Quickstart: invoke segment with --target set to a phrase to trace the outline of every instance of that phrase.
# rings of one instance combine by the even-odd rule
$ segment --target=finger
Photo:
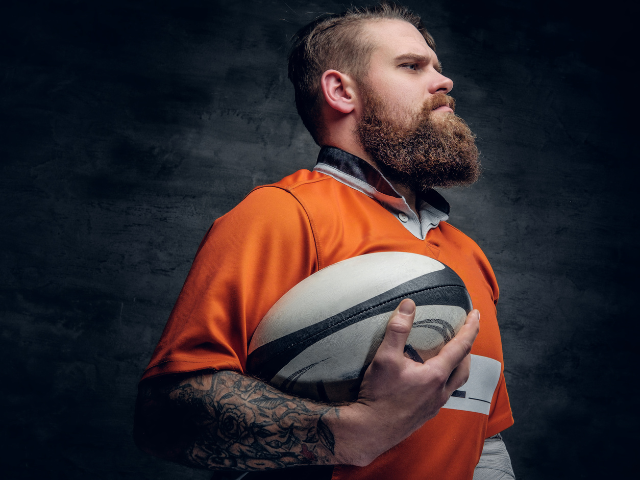
[[[470,371],[470,362],[471,358],[468,354],[457,367],[453,371],[447,382],[445,389],[449,395],[454,391],[462,387],[467,381],[469,377]]]
[[[464,325],[455,337],[441,349],[437,355],[426,362],[433,364],[438,364],[442,371],[451,372],[469,355],[472,346],[479,331],[479,324],[480,314],[478,310],[473,310],[467,317]]]
[[[385,335],[379,350],[396,351],[403,355],[406,342],[412,327],[415,314],[415,303],[409,299],[404,299],[392,314],[386,328]]]

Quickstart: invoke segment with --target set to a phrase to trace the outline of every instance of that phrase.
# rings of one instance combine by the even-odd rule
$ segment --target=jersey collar
[[[431,229],[436,228],[440,221],[448,220],[450,208],[448,203],[439,193],[431,189],[417,199],[419,216],[411,209],[404,198],[399,194],[382,174],[367,162],[358,157],[338,148],[325,146],[320,151],[317,164],[314,170],[332,177],[338,181],[374,199],[397,218],[403,226],[419,239],[423,240]]]

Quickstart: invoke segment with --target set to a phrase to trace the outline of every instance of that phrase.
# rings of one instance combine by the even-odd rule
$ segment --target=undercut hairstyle
[[[435,42],[422,23],[421,18],[405,7],[391,2],[383,1],[376,6],[354,7],[340,14],[330,14],[321,16],[298,31],[294,38],[288,61],[288,77],[294,86],[296,107],[303,122],[317,144],[321,144],[324,127],[321,116],[321,110],[323,99],[320,81],[324,72],[333,69],[352,76],[360,86],[366,77],[371,55],[375,47],[374,43],[363,36],[363,28],[366,22],[395,19],[405,21],[413,25],[422,35],[431,49],[436,50]]]

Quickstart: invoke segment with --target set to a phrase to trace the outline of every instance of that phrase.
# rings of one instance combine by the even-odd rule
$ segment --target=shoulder
[[[481,248],[474,240],[459,229],[448,222],[442,221],[439,225],[444,235],[447,236],[449,241],[457,244],[466,252],[478,254],[485,258],[486,258]]]
[[[280,204],[284,205],[289,204],[294,205],[300,202],[299,197],[305,193],[317,191],[320,186],[330,187],[332,178],[328,176],[318,172],[306,170],[300,170],[274,183],[258,186],[252,189],[238,205],[227,214],[237,214],[241,212],[258,208],[259,210],[273,207],[273,204]]]
[[[277,215],[278,212],[297,210],[303,211],[310,220],[318,215],[318,210],[327,210],[327,202],[337,199],[336,190],[342,191],[349,188],[327,175],[316,171],[300,170],[274,183],[255,187],[234,210],[243,211],[264,211],[267,216]]]
[[[290,211],[300,208],[299,201],[297,194],[300,188],[326,179],[326,176],[319,173],[306,170],[300,170],[274,183],[257,186],[250,191],[239,204],[226,214],[219,218],[216,222],[225,221],[229,218],[242,217],[246,216],[253,217],[275,216],[279,217],[283,209]]]
[[[267,188],[269,187],[281,189],[289,192],[293,194],[302,191],[308,191],[309,187],[313,189],[320,187],[328,187],[334,183],[332,178],[322,173],[315,171],[303,170],[299,170],[277,182],[269,185],[265,185],[261,187],[257,187],[252,191],[255,191],[261,188]]]
[[[220,248],[220,243],[224,241],[224,247],[235,250],[253,242],[255,248],[264,248],[275,245],[302,245],[315,243],[314,234],[309,214],[296,193],[297,187],[307,184],[322,176],[305,170],[301,170],[273,184],[258,186],[248,193],[243,200],[227,213],[215,220],[200,246],[199,250],[214,248]]]

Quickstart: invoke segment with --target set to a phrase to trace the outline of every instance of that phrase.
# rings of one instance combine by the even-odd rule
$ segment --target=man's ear
[[[321,77],[321,86],[325,100],[330,107],[339,112],[345,114],[351,113],[355,107],[354,83],[351,77],[336,70],[326,70]]]

